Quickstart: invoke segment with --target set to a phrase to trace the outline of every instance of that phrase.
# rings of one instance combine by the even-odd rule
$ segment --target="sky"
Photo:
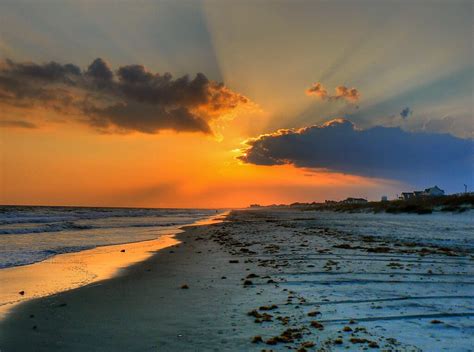
[[[253,203],[266,204],[339,200],[351,196],[374,200],[436,185],[450,193],[463,192],[465,183],[473,190],[474,143],[473,94],[473,1],[302,1],[261,0],[221,1],[51,1],[4,1],[0,2],[0,204],[166,207],[243,207]]]

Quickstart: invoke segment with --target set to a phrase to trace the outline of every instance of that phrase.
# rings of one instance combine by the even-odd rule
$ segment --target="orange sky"
[[[472,134],[472,54],[469,45],[472,27],[472,3],[463,0],[452,4],[434,3],[428,7],[420,2],[407,7],[405,3],[371,3],[369,8],[350,2],[302,1],[296,6],[292,1],[229,1],[217,2],[204,0],[192,2],[145,1],[138,7],[128,1],[111,7],[101,2],[66,2],[60,6],[52,2],[0,4],[0,63],[8,59],[20,62],[76,64],[84,71],[95,58],[102,57],[115,70],[124,65],[139,64],[154,73],[171,72],[174,78],[203,72],[211,82],[225,82],[226,89],[250,99],[252,103],[210,111],[208,104],[191,110],[204,116],[214,133],[157,131],[149,134],[128,130],[102,132],[82,120],[81,111],[58,111],[39,104],[27,108],[1,103],[10,99],[0,90],[0,203],[9,204],[173,207],[243,207],[255,202],[261,204],[321,201],[351,196],[378,199],[383,195],[394,196],[412,186],[395,181],[286,166],[260,166],[242,163],[236,159],[244,140],[285,128],[300,128],[320,124],[336,118],[349,117],[358,127],[395,126],[408,131],[423,130],[448,133],[464,138]],[[329,95],[322,100],[304,93],[313,83],[321,81]],[[357,99],[339,99],[340,87],[357,88]],[[400,118],[400,111],[409,106],[409,119]]]
[[[259,166],[242,163],[234,158],[240,153],[235,150],[247,136],[239,129],[240,121],[236,118],[221,129],[222,135],[217,137],[188,133],[162,132],[157,135],[134,133],[125,135],[99,134],[82,125],[56,124],[38,129],[14,129],[2,130],[2,144],[9,147],[2,149],[1,203],[6,204],[128,206],[167,207],[243,207],[253,203],[267,204],[300,201],[320,201],[329,197],[339,199],[349,195],[378,198],[379,194],[387,189],[396,189],[397,184],[392,182],[335,173],[297,169],[291,166]]]

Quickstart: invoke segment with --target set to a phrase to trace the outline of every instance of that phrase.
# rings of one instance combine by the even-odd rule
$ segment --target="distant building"
[[[347,204],[364,204],[369,202],[365,199],[361,198],[354,198],[350,197],[343,201],[342,202],[342,203]]]
[[[398,199],[404,200],[408,200],[417,198],[430,197],[434,197],[443,196],[445,195],[445,191],[441,189],[437,186],[436,185],[433,187],[427,188],[423,191],[403,192],[402,191],[402,196]]]
[[[427,196],[432,196],[436,197],[439,196],[443,196],[445,195],[445,191],[441,189],[437,186],[435,185],[434,187],[426,188],[424,192],[424,195]]]
[[[325,200],[325,204],[328,205],[333,205],[338,203],[337,201],[331,200]]]
[[[381,198],[381,202],[387,202],[388,201],[388,197],[386,196],[382,196]]]

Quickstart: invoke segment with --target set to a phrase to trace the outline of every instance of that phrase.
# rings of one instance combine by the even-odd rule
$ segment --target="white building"
[[[402,196],[398,199],[402,200],[406,200],[417,199],[425,197],[436,197],[443,196],[445,195],[445,191],[441,189],[437,186],[436,185],[433,187],[427,188],[423,191],[403,192],[402,191]]]
[[[434,185],[436,186],[425,189],[424,194],[426,196],[443,196],[445,195],[445,191],[441,189],[438,186]]]

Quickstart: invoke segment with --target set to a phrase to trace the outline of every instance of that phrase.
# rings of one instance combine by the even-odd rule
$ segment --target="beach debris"
[[[262,317],[261,316],[261,314],[255,309],[247,313],[247,315],[252,316],[258,318]]]
[[[123,249],[119,252],[124,253],[125,253],[125,249]]]
[[[276,319],[280,321],[283,325],[288,325],[289,321],[290,321],[290,317],[286,316],[278,316]]]
[[[247,276],[246,278],[248,279],[253,278],[258,278],[259,276],[259,275],[252,273],[248,275]]]
[[[274,337],[271,338],[265,341],[266,344],[271,345],[276,345],[279,341]]]
[[[368,346],[371,348],[379,348],[379,346],[377,342],[373,341],[369,342]]]
[[[259,335],[257,335],[252,338],[252,343],[258,343],[263,342],[263,340],[261,336]]]
[[[334,244],[333,248],[346,249],[353,249],[353,247],[351,245],[347,244],[343,243],[345,244],[335,245]]]
[[[434,319],[434,320],[431,321],[431,324],[442,324],[443,322],[439,320]]]
[[[260,305],[259,310],[264,311],[266,311],[276,309],[278,308],[278,306],[274,304],[266,306],[261,306]]]
[[[250,280],[245,280],[243,284],[244,287],[251,286],[253,285],[253,282]]]
[[[409,274],[404,271],[409,269],[434,283],[437,278],[428,275],[443,273],[436,263],[428,265],[417,254],[436,255],[450,253],[431,246],[424,249],[420,245],[406,246],[399,245],[391,239],[386,241],[370,236],[361,237],[341,231],[329,230],[322,232],[319,224],[307,223],[303,232],[298,226],[293,230],[286,230],[293,228],[287,220],[272,221],[261,227],[259,221],[251,222],[245,218],[235,224],[222,225],[213,232],[211,238],[235,257],[226,257],[224,261],[240,259],[246,265],[240,269],[240,275],[228,277],[241,285],[247,280],[252,281],[255,286],[246,293],[263,294],[257,298],[265,300],[254,304],[254,310],[248,313],[250,317],[246,324],[254,320],[267,332],[259,331],[253,333],[262,335],[255,340],[254,349],[261,351],[263,347],[276,350],[307,350],[312,351],[318,348],[322,350],[374,350],[387,348],[399,345],[395,350],[405,350],[401,344],[384,337],[377,331],[369,333],[359,322],[349,316],[337,326],[328,325],[322,320],[337,302],[336,298],[342,300],[353,300],[347,291],[340,296],[332,296],[331,285],[329,290],[307,290],[308,286],[316,288],[320,281],[312,277],[325,270],[334,272],[344,269],[349,281],[351,274],[370,275],[380,271],[384,278],[393,277],[410,280]],[[279,333],[286,328],[303,327],[302,334],[303,338],[290,342],[288,337]],[[359,264],[359,256],[370,256],[374,253],[379,253],[380,260],[374,264],[374,268]],[[378,304],[377,299],[374,303],[361,306],[363,310],[386,308]],[[315,339],[317,348],[304,345],[303,341]],[[251,265],[249,248],[257,252]],[[339,276],[328,276],[327,284],[337,280]],[[247,335],[247,344],[253,341],[253,335]],[[282,247],[278,248],[266,245],[270,242]],[[438,328],[443,326],[443,322],[433,322]],[[273,303],[278,304],[278,309],[269,309]],[[288,292],[287,284],[296,291]],[[305,236],[311,236],[310,241],[305,241]],[[426,320],[425,324],[429,325],[432,318]],[[314,271],[305,268],[319,268]],[[258,221],[261,215],[255,214]],[[311,275],[306,279],[303,274]],[[267,333],[275,328],[279,330]],[[300,305],[299,311],[294,309]],[[317,329],[327,331],[321,333]],[[358,280],[354,278],[355,285]],[[474,261],[474,255],[470,259]]]
[[[386,338],[386,341],[390,344],[394,345],[398,345],[399,343],[395,338],[389,337],[390,338]]]
[[[302,336],[301,329],[292,328],[288,328],[279,335],[273,337],[269,339],[264,343],[271,345],[275,345],[278,343],[285,343],[294,342],[295,339],[299,339],[303,337]]]
[[[239,263],[239,260],[229,260],[229,263]]]
[[[247,315],[255,317],[255,323],[267,322],[272,321],[272,315],[267,313],[260,313],[255,309],[247,313]]]
[[[184,289],[189,289],[189,286],[186,284],[184,284],[179,288]]]
[[[23,291],[19,291],[18,293],[23,296],[24,294],[25,296],[25,291],[21,290]]]
[[[321,314],[321,312],[319,311],[311,311],[307,313],[308,316],[313,317]]]
[[[370,343],[371,341],[367,339],[363,338],[354,337],[350,339],[350,342],[354,344]]]
[[[362,332],[367,333],[367,329],[364,327],[356,327],[355,330],[355,332]]]
[[[389,262],[391,263],[387,264],[387,266],[394,269],[397,268],[404,268],[403,264],[395,262]]]
[[[222,276],[221,279],[223,279],[223,280],[228,278],[226,276]]]
[[[316,346],[314,345],[316,344],[311,341],[306,341],[302,343],[301,342],[301,347],[306,348],[310,348]]]
[[[311,327],[315,328],[319,330],[324,330],[324,326],[320,323],[316,321],[311,321],[311,324],[310,322]]]

